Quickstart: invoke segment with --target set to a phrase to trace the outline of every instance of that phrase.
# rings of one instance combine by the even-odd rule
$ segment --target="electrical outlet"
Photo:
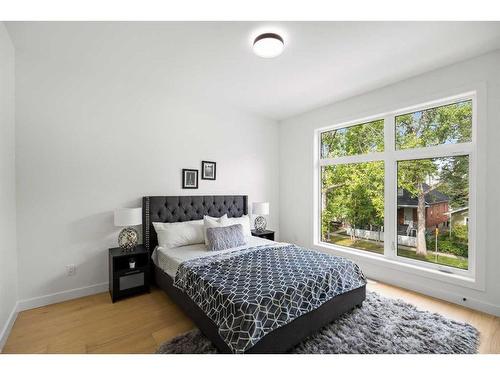
[[[67,276],[74,276],[76,273],[76,265],[72,264],[70,264],[66,266],[66,270]]]

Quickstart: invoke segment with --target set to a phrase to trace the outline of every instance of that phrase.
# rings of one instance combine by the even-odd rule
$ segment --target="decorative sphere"
[[[255,228],[257,231],[261,231],[265,230],[267,224],[266,220],[263,216],[259,216],[255,219],[254,224]]]
[[[129,251],[133,249],[137,246],[138,242],[138,234],[136,230],[132,228],[124,228],[120,233],[118,237],[118,243],[121,248],[127,251]]]

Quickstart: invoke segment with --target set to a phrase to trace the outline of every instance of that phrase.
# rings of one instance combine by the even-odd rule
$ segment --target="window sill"
[[[484,284],[483,280],[462,275],[445,273],[438,270],[424,267],[387,258],[379,254],[367,253],[362,250],[358,250],[336,245],[315,241],[314,246],[319,250],[328,250],[345,255],[356,261],[367,262],[388,268],[403,272],[407,272],[418,276],[438,280],[451,284],[473,289],[483,291],[485,290]]]

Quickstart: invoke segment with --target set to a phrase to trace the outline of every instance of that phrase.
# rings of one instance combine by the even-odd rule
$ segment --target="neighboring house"
[[[425,194],[426,226],[428,228],[433,228],[436,226],[446,226],[449,218],[448,214],[449,208],[449,202],[450,198],[446,195],[435,189],[434,189]],[[417,221],[417,209],[418,201],[417,197],[413,197],[406,189],[398,189],[397,204],[397,221],[398,225],[409,225],[416,229]],[[424,188],[428,189],[428,185],[424,185]]]
[[[465,225],[469,224],[468,223],[469,217],[468,207],[463,207],[448,212],[447,215],[449,218],[450,222],[450,226],[452,227],[458,224]]]

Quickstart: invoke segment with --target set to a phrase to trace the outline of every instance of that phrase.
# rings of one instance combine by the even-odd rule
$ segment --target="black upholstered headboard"
[[[230,217],[239,217],[248,213],[248,196],[244,195],[223,195],[219,196],[151,196],[143,197],[143,238],[144,244],[149,251],[153,251],[157,243],[157,237],[152,222],[167,222],[169,223],[203,219],[204,214],[214,217],[220,217],[226,214]]]

